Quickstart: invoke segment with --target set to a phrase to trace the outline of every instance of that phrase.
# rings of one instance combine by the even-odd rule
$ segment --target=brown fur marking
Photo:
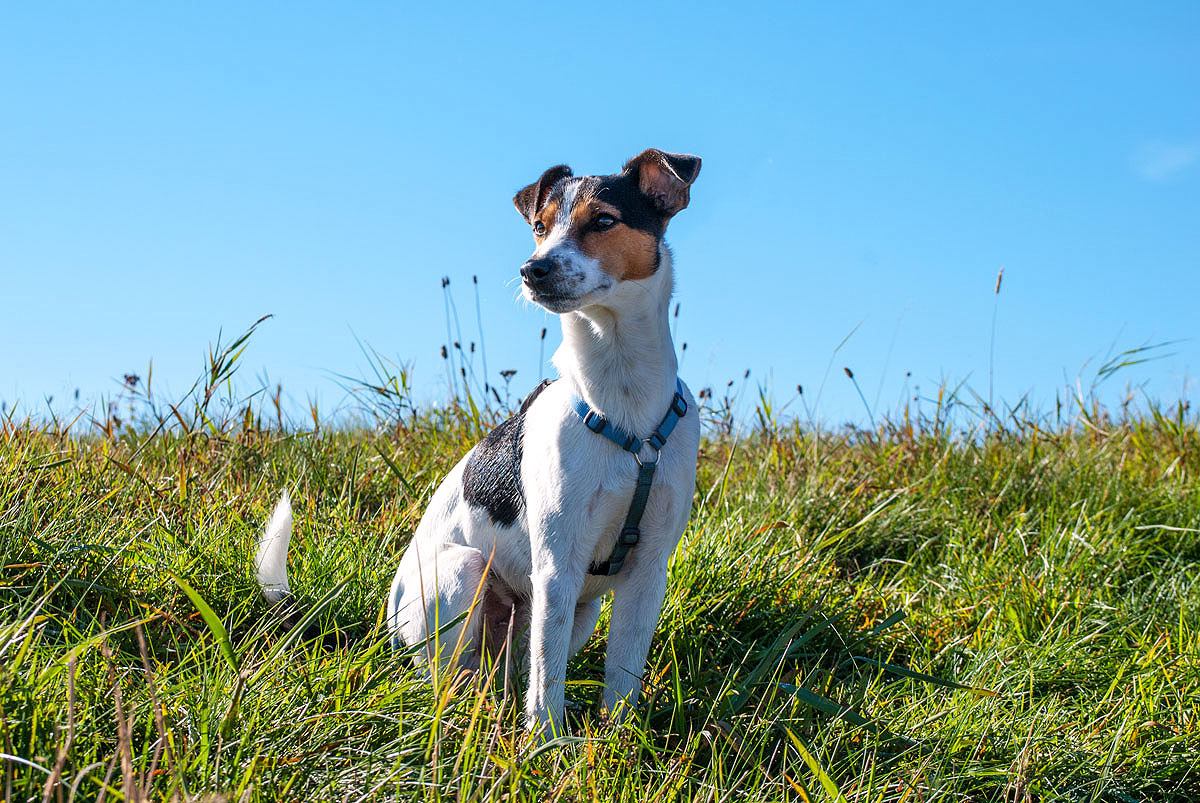
[[[571,209],[570,218],[572,227],[580,231],[598,217],[602,215],[612,216],[615,220],[620,220],[620,213],[617,208],[609,204],[595,200],[590,197],[578,199]]]
[[[618,280],[636,280],[648,278],[656,271],[658,240],[648,233],[626,226],[618,225],[603,231],[588,231],[579,240],[581,252],[599,261],[601,269]]]
[[[546,228],[547,235],[553,228],[557,219],[558,209],[558,201],[552,200],[547,203],[534,218],[535,221],[540,220]],[[534,237],[540,239],[535,232]]]

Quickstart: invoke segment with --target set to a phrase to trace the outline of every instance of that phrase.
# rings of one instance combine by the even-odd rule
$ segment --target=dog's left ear
[[[528,223],[532,223],[533,218],[541,209],[550,191],[558,181],[572,175],[570,167],[563,165],[557,165],[546,170],[538,180],[519,191],[515,196],[513,200],[514,205]]]
[[[669,218],[688,206],[690,185],[697,179],[702,162],[698,156],[665,152],[650,148],[627,162],[624,167],[625,172],[636,175],[641,192],[648,198],[659,213],[665,218]]]

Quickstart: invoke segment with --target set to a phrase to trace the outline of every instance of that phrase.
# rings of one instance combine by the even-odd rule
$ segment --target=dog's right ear
[[[664,219],[669,219],[688,205],[691,185],[699,174],[701,163],[700,157],[688,154],[669,153],[655,149],[648,149],[626,162],[624,171],[637,177],[639,188]]]
[[[546,170],[538,180],[519,191],[513,199],[514,205],[528,223],[532,223],[534,217],[544,204],[547,196],[554,185],[561,179],[572,176],[572,170],[567,165],[557,165]]]

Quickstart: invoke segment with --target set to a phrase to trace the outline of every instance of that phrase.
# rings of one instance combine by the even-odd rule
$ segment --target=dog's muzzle
[[[548,289],[548,286],[557,280],[557,275],[560,271],[559,265],[553,258],[543,257],[528,260],[520,269],[520,273],[525,283],[535,290]]]

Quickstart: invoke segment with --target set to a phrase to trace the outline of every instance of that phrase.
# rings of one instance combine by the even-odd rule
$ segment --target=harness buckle
[[[681,418],[685,416],[688,408],[687,403],[678,392],[673,397],[671,404],[671,411]]]
[[[638,543],[640,536],[640,529],[635,526],[627,526],[620,531],[617,543],[626,546],[633,546]]]
[[[583,420],[586,427],[594,433],[599,434],[603,431],[607,423],[605,419],[594,411],[589,409]]]

